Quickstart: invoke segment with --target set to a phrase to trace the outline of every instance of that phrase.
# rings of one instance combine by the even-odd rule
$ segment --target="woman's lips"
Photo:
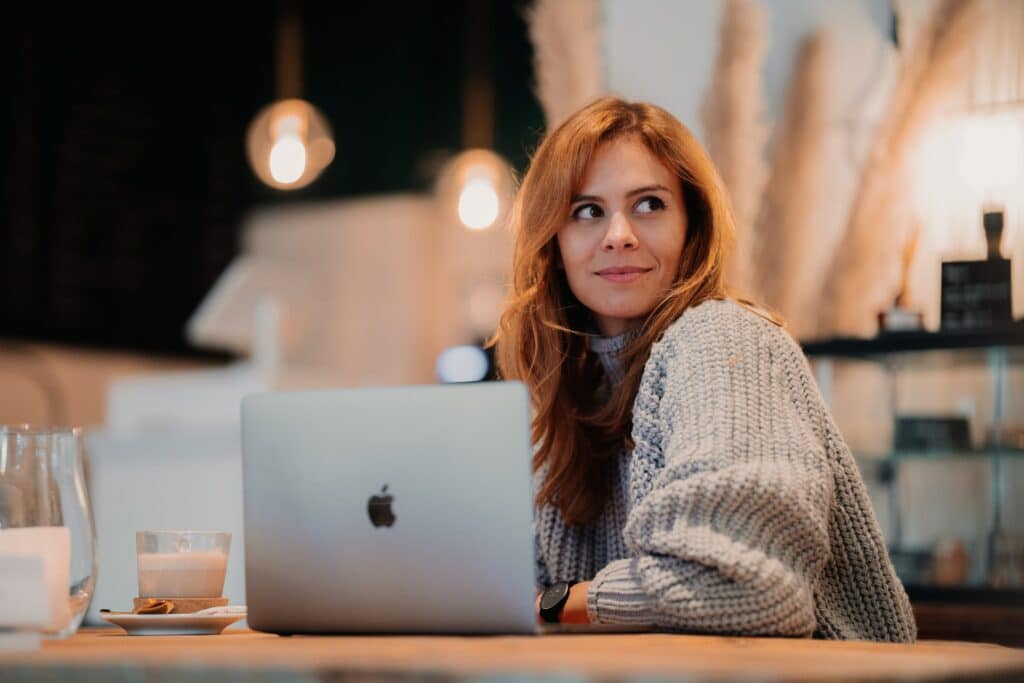
[[[642,277],[652,269],[648,268],[630,267],[614,267],[607,268],[597,272],[597,275],[609,281],[619,283],[627,283],[635,281]]]

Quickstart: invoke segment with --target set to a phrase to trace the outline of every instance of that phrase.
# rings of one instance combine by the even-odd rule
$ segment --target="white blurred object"
[[[43,582],[47,595],[48,614],[43,630],[55,633],[60,632],[68,626],[72,618],[68,595],[71,553],[71,537],[69,528],[61,526],[31,527],[9,528],[0,530],[0,554],[39,559]],[[0,605],[7,604],[0,600]]]
[[[51,621],[50,604],[45,581],[43,557],[35,555],[17,555],[0,552],[0,654],[14,652],[27,652],[39,649],[42,641],[41,633]]]
[[[41,555],[23,555],[0,551],[0,632],[14,630],[42,631],[51,621],[49,597],[44,577],[44,561]],[[0,644],[0,652],[5,649]]]
[[[436,367],[436,373],[439,380],[443,383],[452,383],[475,382],[482,380],[487,374],[489,367],[489,362],[486,354],[481,348],[467,345],[447,349],[439,356]]]
[[[240,399],[246,394],[269,390],[271,384],[251,363],[239,363],[223,368],[125,377],[111,382],[107,398],[107,430],[111,435],[122,438],[136,438],[147,434],[160,437],[184,433],[201,433],[237,426]]]
[[[283,352],[294,349],[307,332],[315,313],[315,293],[318,283],[316,274],[302,265],[259,255],[241,254],[233,260],[187,323],[186,334],[190,342],[196,346],[230,351],[242,354],[251,354],[255,351],[254,324],[261,333],[275,335]],[[277,330],[259,324],[255,318],[258,310],[272,306],[277,307]]]
[[[196,612],[196,614],[221,616],[232,615],[245,615],[247,612],[247,605],[226,605],[228,606],[223,606],[207,608]]]
[[[276,287],[280,318],[281,370],[285,374],[302,367],[340,385],[392,385],[431,382],[433,360],[443,347],[437,340],[435,311],[443,306],[438,299],[439,284],[453,275],[443,262],[444,247],[438,237],[437,207],[431,196],[395,195],[266,209],[250,215],[243,238],[244,257],[288,265],[289,272],[300,271],[307,284],[290,289],[273,277],[280,271],[259,275],[274,286],[259,290],[265,293]],[[242,300],[239,290],[225,306],[251,306],[252,302]],[[269,341],[272,323],[263,328]]]
[[[917,331],[921,330],[923,326],[921,314],[917,311],[904,309],[897,306],[893,306],[881,314],[880,319],[880,330],[887,332],[898,332]]]

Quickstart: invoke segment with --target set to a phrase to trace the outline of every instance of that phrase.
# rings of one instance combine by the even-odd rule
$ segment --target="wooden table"
[[[996,645],[947,641],[924,641],[911,645],[784,639],[655,634],[603,635],[432,637],[315,636],[286,638],[243,630],[229,630],[219,636],[137,637],[112,629],[85,629],[69,640],[49,642],[38,652],[0,655],[0,681],[116,681],[169,680],[288,681],[415,681],[444,682],[464,680],[498,683],[534,679],[553,681],[616,680],[754,681],[1024,681],[1024,650]]]

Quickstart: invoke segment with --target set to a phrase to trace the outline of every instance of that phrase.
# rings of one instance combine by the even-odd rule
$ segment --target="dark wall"
[[[521,14],[524,3],[494,1],[488,26],[469,26],[462,2],[430,2],[303,5],[304,95],[323,111],[334,129],[337,153],[334,163],[308,188],[288,194],[262,186],[247,167],[244,151],[244,131],[255,113],[274,99],[274,41],[278,7],[272,2],[246,3],[244,13],[207,5],[153,12],[151,8],[103,14],[54,6],[21,11],[0,29],[6,55],[0,73],[7,97],[0,104],[0,170],[4,175],[0,213],[0,337],[43,340],[165,353],[192,354],[183,337],[184,323],[236,252],[242,217],[255,206],[428,188],[437,160],[460,149],[467,30],[489,34],[496,100],[495,147],[522,170],[544,118],[531,92],[531,55]]]

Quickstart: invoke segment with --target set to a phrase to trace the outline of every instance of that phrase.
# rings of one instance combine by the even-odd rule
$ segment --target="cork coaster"
[[[172,614],[192,613],[212,607],[220,607],[228,605],[228,598],[223,596],[214,598],[133,598],[133,613],[138,614]]]

